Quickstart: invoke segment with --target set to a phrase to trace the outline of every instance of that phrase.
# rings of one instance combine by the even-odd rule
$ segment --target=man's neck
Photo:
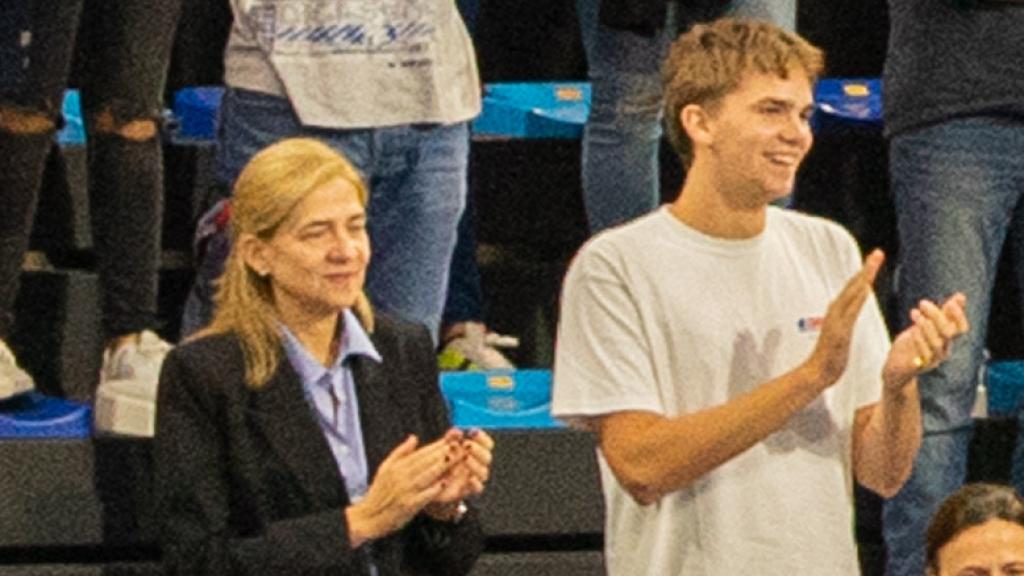
[[[700,232],[713,237],[725,239],[745,239],[754,237],[762,233],[766,224],[767,207],[763,203],[752,206],[742,206],[732,201],[721,183],[708,176],[707,172],[699,169],[695,166],[690,171],[680,194],[670,206],[670,212],[683,223]]]

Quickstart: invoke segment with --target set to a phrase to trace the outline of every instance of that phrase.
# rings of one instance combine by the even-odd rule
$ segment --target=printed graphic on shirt
[[[798,319],[797,325],[800,332],[820,332],[822,326],[824,321],[824,317],[806,317]]]
[[[813,342],[809,338],[817,338],[823,322],[822,317],[808,317],[799,319],[796,333],[791,333],[788,343],[781,327],[776,327],[766,331],[759,337],[749,330],[744,330],[737,333],[732,342],[733,353],[728,378],[730,399],[750,392],[789,369],[792,358],[780,359],[783,350],[797,350],[797,358],[809,353]],[[824,393],[791,417],[784,427],[767,438],[763,443],[771,453],[785,453],[800,450],[826,455],[837,449],[835,433],[838,429],[838,422],[830,411]]]
[[[736,333],[732,343],[733,350],[728,379],[729,387],[729,397],[734,398],[749,392],[774,376],[777,370],[778,357],[781,351],[780,346],[783,342],[781,329],[776,327],[767,331],[760,337],[750,330],[743,330]]]
[[[302,53],[389,55],[413,55],[424,52],[427,45],[434,41],[438,29],[439,5],[438,0],[278,0],[255,2],[246,11],[260,46],[267,51],[279,54]],[[413,66],[430,62],[403,61],[403,66]]]

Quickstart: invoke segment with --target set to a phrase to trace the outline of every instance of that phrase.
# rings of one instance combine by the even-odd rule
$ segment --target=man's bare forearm
[[[722,405],[673,418],[669,418],[645,412],[622,412],[603,417],[599,425],[601,450],[622,486],[639,502],[645,504],[654,502],[664,495],[687,487],[704,475],[753,446],[784,426],[791,417],[809,404],[828,386],[814,370],[804,365]]]
[[[921,444],[922,430],[920,406],[917,384],[914,380],[898,391],[892,392],[887,389],[879,403],[871,407],[867,413],[859,412],[855,424],[854,451],[854,469],[857,480],[866,487],[885,497],[893,497],[910,476],[914,460]]]

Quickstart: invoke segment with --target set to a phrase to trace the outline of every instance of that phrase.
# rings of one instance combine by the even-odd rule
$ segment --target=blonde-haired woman
[[[164,366],[159,391],[156,446],[157,488],[163,518],[162,543],[167,574],[466,574],[482,549],[482,536],[476,516],[463,500],[482,491],[490,470],[492,441],[486,433],[451,430],[438,388],[432,341],[425,328],[373,313],[362,290],[370,249],[365,226],[367,190],[350,164],[336,152],[313,139],[293,139],[280,142],[255,155],[236,182],[232,219],[233,247],[219,288],[217,313],[210,327],[171,353]]]

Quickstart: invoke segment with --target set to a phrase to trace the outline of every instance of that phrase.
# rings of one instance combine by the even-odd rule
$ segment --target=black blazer
[[[238,339],[231,335],[217,335],[179,346],[167,356],[160,377],[155,445],[156,487],[162,525],[161,544],[167,575],[369,574],[368,560],[371,556],[381,575],[462,575],[468,572],[483,547],[483,535],[473,509],[457,525],[434,521],[421,514],[401,531],[351,551],[343,509],[349,505],[346,488],[327,443],[305,399],[299,378],[286,358],[263,388],[255,392],[244,385],[244,361]],[[359,357],[353,367],[370,479],[388,453],[412,432],[424,443],[442,436],[450,423],[439,391],[432,343],[426,329],[380,315],[371,339],[384,360],[381,364]]]

